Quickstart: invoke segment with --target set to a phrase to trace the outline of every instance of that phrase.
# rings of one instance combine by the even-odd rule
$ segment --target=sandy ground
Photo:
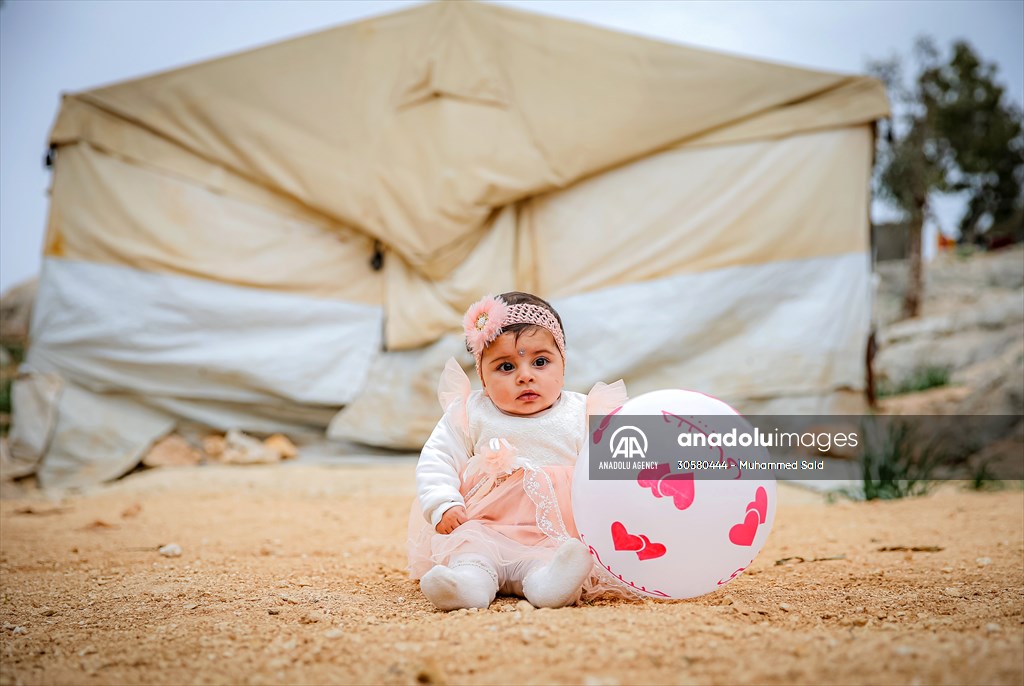
[[[925,498],[892,502],[828,504],[818,495],[780,484],[776,524],[767,545],[748,572],[715,594],[688,601],[611,601],[557,610],[530,610],[502,597],[487,612],[435,612],[404,572],[404,536],[413,484],[411,461],[375,466],[204,467],[145,471],[89,494],[54,501],[35,496],[0,500],[2,604],[0,608],[0,684],[368,683],[765,684],[799,683],[946,684],[1024,684],[1024,490],[974,494],[952,484]],[[180,557],[163,557],[156,548],[174,541],[184,550]],[[880,551],[893,546],[942,548],[936,551]]]

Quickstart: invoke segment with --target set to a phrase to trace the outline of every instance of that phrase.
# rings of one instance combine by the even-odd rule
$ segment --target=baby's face
[[[528,416],[550,408],[558,398],[564,384],[564,362],[552,335],[547,329],[538,328],[522,333],[517,342],[513,333],[503,333],[485,349],[481,361],[481,375],[485,392],[498,408],[509,414]]]

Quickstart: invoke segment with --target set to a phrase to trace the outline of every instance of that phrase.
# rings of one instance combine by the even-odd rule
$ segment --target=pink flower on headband
[[[471,351],[479,363],[480,358],[485,348],[497,338],[507,317],[508,307],[499,297],[487,296],[471,306],[467,311],[463,322],[466,339]]]

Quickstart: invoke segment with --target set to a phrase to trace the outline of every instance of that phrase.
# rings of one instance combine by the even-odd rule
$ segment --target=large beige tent
[[[527,289],[553,301],[567,325],[567,387],[578,390],[623,376],[633,395],[657,388],[686,387],[713,393],[745,411],[827,412],[861,407],[869,317],[869,178],[873,152],[873,122],[889,112],[882,84],[865,77],[813,71],[712,53],[479,3],[439,2],[165,73],[66,96],[50,137],[56,153],[49,227],[26,373],[16,385],[12,451],[22,471],[37,471],[44,485],[76,485],[115,477],[133,466],[152,441],[182,425],[315,434],[384,446],[416,448],[439,415],[433,391],[445,358],[456,354],[471,369],[458,332],[462,310],[483,294]]]

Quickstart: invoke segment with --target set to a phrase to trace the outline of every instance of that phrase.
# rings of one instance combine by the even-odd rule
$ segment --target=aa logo
[[[635,426],[628,425],[618,428],[612,435],[610,441],[612,449],[612,458],[636,459],[645,459],[648,446],[648,441],[644,432]]]

